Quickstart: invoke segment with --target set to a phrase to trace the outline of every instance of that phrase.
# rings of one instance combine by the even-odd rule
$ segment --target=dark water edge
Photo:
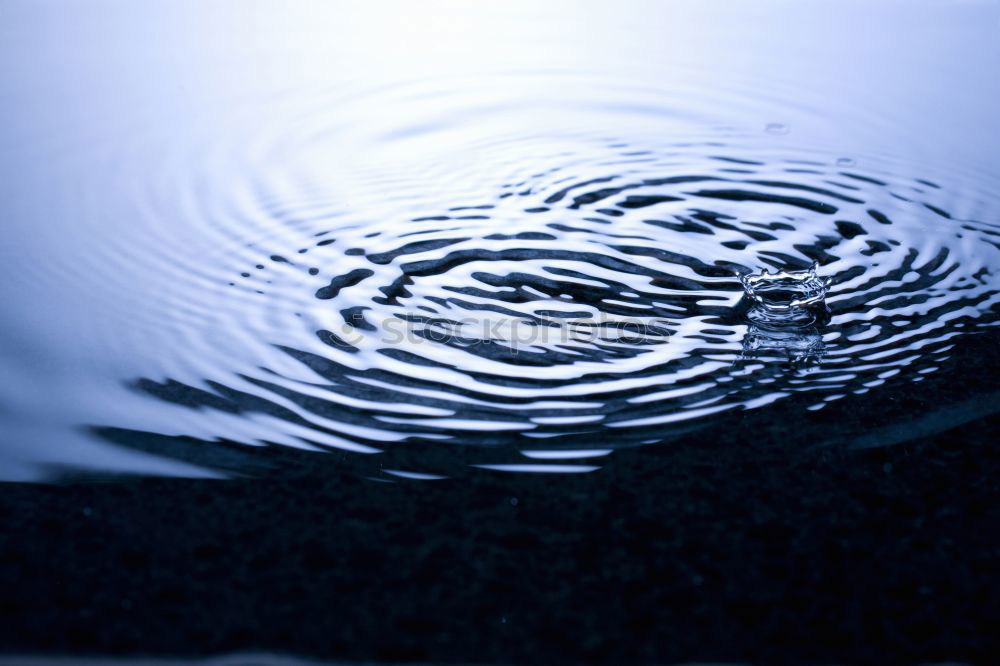
[[[997,483],[1000,461],[994,442],[997,416],[898,447],[855,452],[827,450],[791,456],[693,443],[644,453],[645,466],[624,479],[622,473],[558,479],[560,493],[516,475],[483,480],[475,484],[383,485],[347,478],[223,482],[153,479],[140,482],[47,486],[5,485],[0,493],[4,531],[0,643],[7,654],[196,656],[254,649],[343,660],[450,663],[661,663],[721,660],[772,663],[915,663],[942,659],[987,663],[1000,646],[992,624],[997,615]]]
[[[955,361],[968,363],[967,381],[953,389],[951,405],[920,405],[921,392],[942,396],[938,386],[899,392],[902,444],[855,450],[844,444],[806,446],[800,437],[779,437],[780,418],[766,431],[753,410],[741,416],[745,426],[683,436],[670,445],[621,450],[612,465],[593,474],[556,477],[491,473],[429,483],[377,484],[332,464],[312,470],[281,461],[268,478],[222,481],[151,478],[122,481],[79,478],[63,485],[0,485],[0,599],[0,645],[4,654],[198,656],[252,650],[352,662],[479,663],[663,663],[716,661],[770,663],[924,663],[934,661],[988,662],[1000,649],[992,621],[1000,615],[996,526],[1000,521],[997,414],[974,418],[974,410],[995,412],[995,351],[959,347]],[[854,408],[833,409],[825,416],[848,433]]]

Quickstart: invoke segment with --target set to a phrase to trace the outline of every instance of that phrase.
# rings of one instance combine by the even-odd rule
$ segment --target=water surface
[[[616,448],[659,444],[751,409],[805,427],[832,407],[877,406],[930,377],[960,384],[968,370],[953,362],[957,347],[995,343],[1000,285],[1000,139],[993,129],[1000,99],[1000,10],[996,2],[868,4],[768,2],[754,6],[632,2],[623,6],[438,3],[416,12],[406,4],[184,4],[8,4],[4,11],[3,247],[4,333],[0,356],[0,475],[7,479],[46,479],[57,469],[175,475],[259,474],[239,463],[214,466],[211,448],[291,449],[367,460],[364,473],[383,480],[425,480],[458,475],[469,465],[502,472],[588,473],[613,464]],[[764,269],[801,270],[815,263],[830,283],[826,319],[780,332],[748,319],[739,274]],[[144,434],[188,438],[181,453],[139,446]],[[406,449],[435,452],[434,461],[409,455],[404,469],[388,461]],[[940,381],[921,398],[930,409],[948,401]]]

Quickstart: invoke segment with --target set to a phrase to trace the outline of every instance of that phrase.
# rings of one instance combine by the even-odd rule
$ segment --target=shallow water
[[[184,4],[8,5],[4,23],[4,216],[4,333],[0,356],[0,475],[7,479],[44,479],[54,468],[209,476],[219,471],[131,449],[126,433],[151,433],[252,447],[264,444],[373,457],[419,443],[486,469],[519,472],[590,472],[613,463],[615,448],[668,443],[676,433],[741,410],[768,410],[792,424],[843,401],[888,402],[900,388],[946,372],[959,383],[965,370],[951,361],[957,347],[996,338],[1000,292],[1000,138],[993,130],[1000,104],[1000,6],[996,3],[793,4],[632,3],[622,7],[557,4],[473,8],[443,2],[416,13],[400,6],[217,4],[209,12]],[[748,319],[739,274],[764,269],[802,270],[814,263],[830,284],[825,318],[789,331]],[[431,479],[446,474],[411,458],[409,469],[383,468],[382,478]]]

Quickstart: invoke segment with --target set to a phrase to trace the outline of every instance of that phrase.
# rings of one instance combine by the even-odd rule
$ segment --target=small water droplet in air
[[[772,122],[767,124],[765,128],[765,132],[776,135],[781,135],[788,134],[790,130],[789,126],[787,124],[776,122]]]
[[[512,497],[511,499],[510,497],[510,504],[513,506],[517,506],[519,502],[517,498],[516,497]]]

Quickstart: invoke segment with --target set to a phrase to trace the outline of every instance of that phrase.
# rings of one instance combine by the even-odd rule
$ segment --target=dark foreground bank
[[[3,532],[0,556],[0,642],[6,654],[98,654],[199,655],[238,650],[260,650],[360,661],[661,663],[682,660],[891,663],[940,660],[988,661],[1000,648],[993,623],[1000,613],[997,597],[1000,457],[993,441],[999,419],[991,417],[893,447],[853,452],[838,447],[795,451],[749,440],[741,448],[692,437],[674,445],[620,452],[615,464],[596,474],[550,478],[487,473],[451,482],[379,484],[349,475],[224,481],[150,479],[0,487]]]

